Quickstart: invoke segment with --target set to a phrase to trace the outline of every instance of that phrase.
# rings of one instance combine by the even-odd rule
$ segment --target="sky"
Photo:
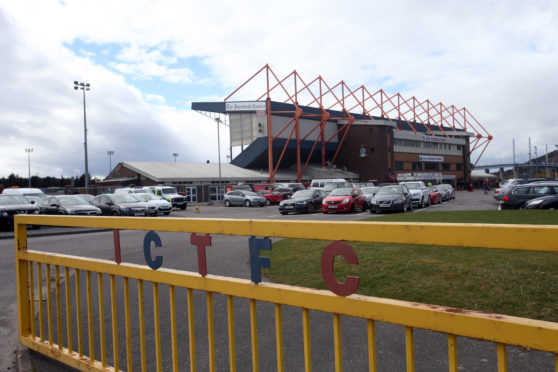
[[[532,157],[554,150],[558,142],[558,4],[555,0],[463,1],[376,1],[240,1],[108,1],[0,0],[0,178],[13,173],[27,178],[29,163],[32,175],[66,177],[84,174],[84,154],[83,91],[73,89],[73,81],[88,82],[92,89],[86,92],[87,144],[90,175],[104,178],[119,161],[169,161],[190,162],[218,162],[217,123],[191,109],[191,102],[221,101],[267,63],[280,78],[295,70],[309,82],[320,74],[331,86],[342,80],[352,89],[364,85],[371,92],[382,89],[391,95],[395,93],[467,108],[493,138],[478,164],[512,163],[514,138],[516,162],[528,161],[530,137]],[[228,162],[228,127],[220,126],[221,162]],[[265,88],[249,87],[236,97],[253,101]]]

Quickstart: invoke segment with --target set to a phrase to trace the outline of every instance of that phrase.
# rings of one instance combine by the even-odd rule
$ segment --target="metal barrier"
[[[350,222],[282,221],[152,218],[42,216],[15,216],[15,233],[19,324],[19,342],[27,347],[81,370],[120,370],[122,364],[127,370],[147,368],[147,359],[144,285],[152,286],[153,293],[153,339],[156,370],[179,370],[176,291],[185,289],[187,301],[188,368],[195,372],[197,368],[193,292],[198,291],[206,292],[208,369],[215,372],[216,366],[213,294],[226,295],[228,359],[228,370],[236,371],[236,341],[234,299],[240,298],[249,300],[249,315],[252,371],[259,371],[258,326],[257,305],[263,302],[274,305],[277,371],[285,371],[282,312],[285,306],[302,308],[302,338],[305,371],[312,370],[310,327],[310,311],[318,311],[332,314],[335,371],[343,369],[341,316],[360,318],[366,322],[367,350],[368,367],[370,371],[377,371],[376,338],[376,321],[398,324],[405,327],[406,362],[408,372],[415,370],[414,329],[427,329],[447,334],[449,371],[458,371],[457,335],[496,342],[498,371],[507,371],[507,344],[558,354],[558,324],[549,322],[357,295],[339,296],[331,292],[270,283],[256,283],[248,280],[208,275],[201,259],[200,273],[160,268],[154,270],[148,266],[121,262],[115,238],[115,261],[27,250],[27,225],[43,225],[106,228],[117,230],[140,230],[285,238],[313,239],[318,236],[323,240],[395,243],[550,251],[558,251],[558,226],[453,224]],[[169,321],[171,353],[170,365],[163,366],[161,336],[159,288],[162,284],[169,287]],[[112,336],[112,353],[107,353],[105,319]],[[149,252],[150,241],[157,243],[152,234],[145,248],[148,265],[155,263]],[[139,341],[133,336],[132,314],[136,312]],[[132,280],[137,282],[137,295],[133,295],[129,285]],[[204,258],[203,242],[192,240]],[[123,294],[117,295],[116,279],[122,282]],[[110,304],[110,317],[105,312],[105,296]],[[104,294],[105,280],[109,283],[109,295]],[[117,319],[123,315],[117,310],[124,306],[123,321]],[[265,259],[260,259],[260,267],[265,267]],[[99,305],[93,306],[95,294]],[[135,357],[140,365],[132,365]],[[125,353],[118,345],[125,344]],[[93,329],[96,321],[99,333]],[[96,274],[96,284],[91,274]]]

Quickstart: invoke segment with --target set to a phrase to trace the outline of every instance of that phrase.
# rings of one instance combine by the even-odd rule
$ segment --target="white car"
[[[400,184],[406,185],[410,192],[412,197],[412,202],[413,206],[418,206],[421,208],[423,208],[430,205],[430,201],[428,188],[426,186],[423,181],[410,181],[406,182],[400,182]]]
[[[145,202],[148,204],[150,210],[155,207],[157,214],[162,214],[169,215],[172,210],[172,204],[166,200],[159,198],[150,192],[146,191],[148,192],[129,194],[132,196],[138,200],[138,201]]]

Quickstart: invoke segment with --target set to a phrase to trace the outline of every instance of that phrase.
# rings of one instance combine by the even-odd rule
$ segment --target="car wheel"
[[[120,215],[117,211],[113,211],[112,214],[114,216],[119,216]]]
[[[226,207],[230,207],[231,205],[231,204],[230,200],[226,199],[228,200],[225,200],[225,205]]]
[[[281,211],[280,214],[282,215],[286,215],[289,213],[287,212]]]
[[[182,210],[184,210],[188,207],[185,205],[184,205],[180,206],[181,211]]]
[[[164,212],[164,215],[168,215],[171,213],[169,212]]]
[[[407,210],[407,205],[404,201],[403,208],[403,213],[406,213],[408,209]]]
[[[250,207],[251,205],[251,204],[250,200],[245,200],[244,204],[246,207]]]
[[[268,206],[272,205],[271,204],[271,201],[268,199],[266,199],[265,205]]]
[[[422,197],[419,205],[420,208],[424,208],[425,207],[425,203],[423,198]]]
[[[519,209],[526,209],[525,204],[526,203],[523,203],[519,205],[518,208]]]
[[[315,212],[315,208],[313,203],[310,203],[307,208],[306,212],[310,214],[313,214]]]

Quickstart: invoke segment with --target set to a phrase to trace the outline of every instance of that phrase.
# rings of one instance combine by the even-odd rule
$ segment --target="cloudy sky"
[[[90,174],[103,177],[109,172],[108,150],[113,150],[112,166],[121,161],[172,161],[174,151],[181,162],[217,162],[217,130],[214,122],[189,109],[192,101],[220,101],[267,63],[281,77],[296,69],[308,82],[320,74],[331,86],[343,79],[350,87],[366,86],[371,93],[381,88],[391,95],[396,93],[467,108],[494,138],[479,164],[512,162],[512,142],[515,137],[517,161],[528,160],[528,137],[540,155],[558,145],[558,4],[555,0],[463,1],[276,1],[108,1],[0,0],[0,177],[12,173],[27,176],[27,148],[31,148],[31,174],[43,176],[75,176],[84,173],[82,92],[73,90],[73,80],[91,83],[91,91],[86,93],[89,166]],[[221,129],[222,161],[227,161],[228,135],[226,126]]]

